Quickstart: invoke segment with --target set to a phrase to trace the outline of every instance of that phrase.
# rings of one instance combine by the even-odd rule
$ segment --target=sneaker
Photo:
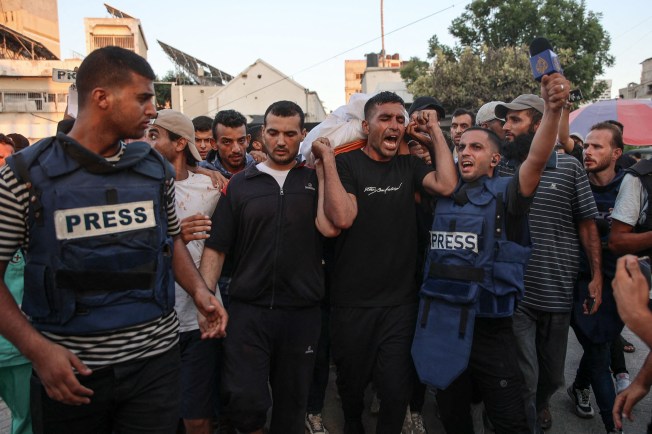
[[[592,418],[594,415],[594,411],[591,405],[590,400],[590,389],[577,389],[573,383],[567,390],[568,394],[575,403],[575,411],[578,416],[584,418]]]
[[[419,412],[411,412],[412,430],[412,434],[427,434],[427,432],[422,414]]]
[[[552,417],[551,415],[549,406],[546,406],[538,412],[538,414],[537,419],[540,427],[544,430],[550,429],[552,425]]]
[[[615,376],[616,394],[619,394],[631,384],[630,377],[628,373],[620,373]]]
[[[305,420],[305,425],[308,430],[309,434],[328,434],[328,430],[324,427],[322,418],[321,413],[313,414],[307,413]]]

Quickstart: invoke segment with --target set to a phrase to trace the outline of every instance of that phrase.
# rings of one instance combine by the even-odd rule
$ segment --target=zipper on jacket
[[[283,187],[280,187],[279,197],[277,211],[277,215],[275,235],[275,241],[273,261],[272,292],[272,296],[269,308],[274,309],[275,293],[277,278],[277,265],[279,249],[281,225],[282,221],[282,214],[284,202],[284,194]]]

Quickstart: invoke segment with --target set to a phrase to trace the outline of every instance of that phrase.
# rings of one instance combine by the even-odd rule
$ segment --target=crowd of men
[[[0,394],[13,412],[15,433],[211,433],[214,429],[242,433],[328,433],[321,416],[330,360],[335,364],[345,434],[363,433],[364,392],[372,384],[379,401],[377,434],[401,434],[408,419],[414,432],[426,433],[421,413],[426,385],[435,390],[440,420],[448,433],[474,433],[471,406],[484,402],[486,425],[498,433],[539,433],[553,424],[549,398],[563,385],[568,331],[572,326],[584,351],[574,383],[566,389],[579,417],[593,417],[592,388],[606,432],[622,432],[622,419],[652,384],[652,360],[630,385],[620,335],[624,321],[649,344],[651,340],[647,305],[649,286],[631,255],[652,252],[652,214],[647,205],[652,165],[644,161],[624,169],[622,125],[606,122],[594,125],[585,140],[568,132],[570,83],[558,72],[541,78],[540,95],[522,94],[510,102],[490,101],[476,112],[462,108],[453,111],[449,136],[439,127],[446,110],[432,97],[417,98],[407,111],[400,96],[384,91],[367,99],[361,128],[366,140],[356,149],[340,153],[327,136],[312,141],[313,166],[300,159],[299,148],[307,133],[302,108],[282,99],[268,106],[262,126],[247,129],[247,118],[233,109],[191,119],[176,110],[154,110],[153,72],[146,60],[127,50],[109,46],[87,55],[77,72],[78,116],[63,131],[16,153],[13,142],[1,134],[0,207],[0,313],[0,356],[13,355],[0,358]]]

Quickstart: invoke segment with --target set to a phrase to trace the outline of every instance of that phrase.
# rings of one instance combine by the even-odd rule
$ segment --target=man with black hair
[[[247,132],[247,120],[242,114],[234,110],[222,110],[217,113],[212,123],[211,128],[212,133],[215,140],[212,144],[212,150],[208,152],[205,161],[200,164],[203,167],[213,170],[219,171],[225,178],[229,179],[236,173],[255,163],[254,159],[246,152],[250,140],[250,136]]]
[[[225,335],[227,314],[201,278],[180,235],[179,223],[174,207],[174,185],[169,164],[147,143],[134,142],[126,146],[121,139],[142,137],[155,114],[153,81],[155,76],[147,60],[127,49],[107,47],[94,51],[85,58],[76,74],[80,110],[70,133],[46,139],[12,156],[0,173],[0,202],[5,214],[0,224],[0,275],[4,275],[9,260],[20,246],[25,250],[25,290],[21,313],[2,279],[0,283],[0,332],[31,360],[35,372],[31,386],[34,432],[67,433],[153,432],[174,433],[178,422],[179,390],[178,320],[174,308],[174,278],[186,289],[206,321],[202,323],[203,338]]]
[[[247,131],[250,137],[249,145],[247,148],[247,153],[253,157],[256,162],[262,162],[266,160],[267,156],[265,153],[262,135],[263,125],[256,125],[256,126],[249,127]]]
[[[451,137],[453,141],[455,146],[458,146],[459,144],[462,133],[467,129],[475,125],[475,114],[473,111],[463,108],[456,108],[452,114],[450,132],[451,130]]]
[[[313,151],[326,158],[317,162],[316,171],[296,162],[300,142],[305,138],[304,113],[298,105],[289,101],[279,101],[271,105],[265,113],[263,135],[268,158],[265,162],[250,166],[233,176],[212,217],[213,222],[210,237],[206,242],[200,270],[209,286],[213,287],[220,276],[226,255],[232,256],[233,268],[230,290],[230,311],[229,336],[224,341],[224,365],[222,378],[227,415],[236,429],[244,433],[262,433],[269,407],[273,404],[270,429],[271,434],[302,433],[308,393],[321,326],[320,302],[324,295],[322,260],[322,236],[335,237],[339,232],[325,216],[323,209],[326,186],[322,181],[324,171],[335,172],[332,150],[325,139],[317,139],[313,144]]]
[[[192,119],[193,126],[195,131],[195,144],[202,160],[206,159],[208,153],[213,147],[215,141],[211,127],[212,125],[212,120],[210,117],[202,115],[203,116],[198,116]]]
[[[336,241],[331,293],[332,355],[337,368],[337,382],[345,418],[345,434],[364,432],[361,420],[365,388],[373,378],[381,404],[377,426],[377,433],[397,433],[401,431],[411,393],[414,370],[410,349],[416,316],[417,287],[416,270],[417,230],[414,201],[415,192],[423,188],[430,193],[444,196],[452,193],[457,181],[453,159],[439,127],[437,110],[430,108],[414,113],[414,124],[425,125],[429,136],[424,142],[433,154],[437,171],[412,155],[396,155],[408,123],[402,98],[391,92],[381,92],[367,101],[364,110],[363,132],[367,134],[367,143],[364,148],[337,155],[337,174],[324,170],[325,182],[328,186],[340,178],[344,188],[326,188],[326,197],[333,195],[324,208],[329,220],[344,231]]]
[[[15,152],[15,144],[11,138],[4,134],[0,134],[0,167],[4,166],[6,158]]]
[[[562,107],[568,95],[569,83],[560,73],[542,78],[541,91],[546,103],[541,125],[534,137],[530,153],[511,178],[497,176],[496,170],[500,160],[501,140],[492,130],[474,126],[463,132],[457,148],[460,181],[452,197],[438,199],[431,232],[425,279],[421,291],[422,301],[412,353],[422,380],[438,388],[437,399],[442,421],[448,433],[474,433],[470,409],[474,389],[478,390],[496,432],[525,433],[529,431],[521,396],[523,383],[516,356],[516,340],[512,326],[512,316],[518,299],[522,297],[524,289],[523,277],[531,245],[528,227],[527,214],[547,161],[554,146]],[[457,350],[449,352],[441,350],[452,346]]]
[[[513,318],[514,329],[518,344],[518,359],[525,381],[524,399],[531,429],[547,429],[553,424],[548,402],[553,393],[564,384],[564,372],[567,339],[573,300],[573,290],[579,267],[579,253],[580,243],[585,250],[592,277],[587,287],[591,300],[595,300],[592,314],[598,309],[601,300],[602,282],[600,244],[595,221],[597,211],[585,171],[576,158],[553,152],[548,160],[530,210],[529,221],[533,244],[532,253],[525,276],[525,295],[516,308]],[[505,119],[506,141],[499,170],[501,176],[513,176],[517,166],[525,160],[530,152],[533,136],[541,125],[544,109],[544,100],[534,94],[523,94],[508,103],[496,105],[495,116]]]

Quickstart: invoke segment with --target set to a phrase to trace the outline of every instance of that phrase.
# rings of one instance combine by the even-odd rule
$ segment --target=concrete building
[[[105,4],[108,11],[112,16],[111,18],[84,18],[86,41],[86,47],[87,53],[106,46],[117,46],[134,51],[144,58],[147,58],[148,45],[142,28],[140,20],[129,15],[110,6]]]
[[[393,91],[400,95],[407,102],[413,101],[413,96],[408,92],[405,84],[400,76],[400,69],[403,65],[403,61],[400,58],[399,54],[387,55],[383,57],[375,53],[369,53],[366,60],[345,60],[345,96],[347,104],[351,96],[355,93],[375,93],[379,91]]]
[[[189,97],[184,103],[184,113],[191,117],[201,114],[212,116],[220,110],[227,109],[234,109],[247,116],[255,122],[260,121],[269,105],[280,99],[293,101],[303,109],[306,122],[320,122],[326,118],[326,113],[322,103],[315,91],[311,91],[295,81],[262,59],[258,59],[224,86],[215,89],[215,93],[208,97],[206,110],[195,114],[192,107],[201,105],[197,99],[194,103]],[[182,92],[186,93],[191,86],[184,86]]]
[[[41,138],[55,135],[57,123],[63,119],[66,108],[70,83],[57,82],[52,79],[53,69],[72,70],[80,65],[82,59],[74,59],[62,61],[56,60],[22,60],[0,59],[0,133],[20,133],[29,139],[32,144]]]
[[[612,87],[612,80],[610,79],[604,79],[600,80],[596,80],[594,85],[597,85],[603,82],[606,86],[602,93],[598,96],[597,100],[599,101],[604,100],[608,100],[612,99],[611,95]]]
[[[57,0],[2,0],[0,7],[0,24],[5,26],[24,36],[40,43],[53,53],[56,58],[60,58],[60,45]]]
[[[640,83],[629,83],[627,87],[619,89],[619,98],[629,99],[644,98],[652,98],[652,58],[648,58],[641,63],[642,66]]]

